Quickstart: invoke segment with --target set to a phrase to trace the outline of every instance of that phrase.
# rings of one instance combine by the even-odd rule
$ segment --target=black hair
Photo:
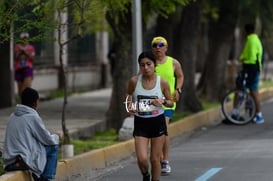
[[[255,28],[254,24],[248,23],[250,24],[246,24],[244,28],[245,28],[245,31],[247,34],[254,33],[255,29]]]
[[[36,90],[29,87],[28,87],[24,89],[21,95],[21,102],[22,104],[27,106],[29,107],[33,107],[36,103],[39,98],[39,95],[37,91]]]
[[[152,52],[153,51],[145,51],[141,53],[138,58],[138,63],[140,63],[141,59],[146,58],[147,58],[154,62],[155,66],[156,64],[156,60]]]

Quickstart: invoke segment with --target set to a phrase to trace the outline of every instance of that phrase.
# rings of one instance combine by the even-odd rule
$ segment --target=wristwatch
[[[180,95],[182,92],[181,88],[176,88],[176,89]]]

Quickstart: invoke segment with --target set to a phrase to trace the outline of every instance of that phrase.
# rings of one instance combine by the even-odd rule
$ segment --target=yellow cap
[[[154,37],[151,43],[151,45],[156,44],[161,42],[162,43],[165,45],[168,45],[167,41],[164,37],[158,36],[159,37]]]

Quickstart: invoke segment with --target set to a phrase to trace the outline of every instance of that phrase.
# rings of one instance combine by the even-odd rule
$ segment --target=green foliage
[[[107,26],[105,22],[105,5],[99,0],[49,0],[45,1],[37,0],[30,0],[10,1],[0,0],[0,41],[7,41],[10,37],[10,31],[14,32],[15,36],[14,42],[19,42],[23,40],[17,38],[21,32],[27,32],[35,30],[35,34],[32,34],[30,41],[35,42],[40,41],[47,40],[51,41],[55,39],[47,35],[48,32],[52,32],[53,30],[58,28],[58,25],[67,25],[71,35],[78,35],[83,36],[86,34],[107,29]],[[69,12],[69,22],[64,22],[54,17],[58,9],[62,12]],[[14,27],[11,31],[12,25],[14,25]]]
[[[183,7],[187,5],[191,2],[193,2],[196,0],[159,0],[161,1],[155,0],[151,0],[149,1],[142,1],[143,5],[142,6],[142,12],[144,19],[147,19],[147,17],[153,15],[153,14],[157,14],[167,18],[169,14],[174,13],[177,9],[177,7],[181,6]]]
[[[41,41],[43,38],[43,33],[46,32],[54,27],[54,22],[49,23],[49,20],[52,20],[52,13],[46,14],[44,7],[44,3],[36,1],[19,0],[21,1],[0,1],[1,6],[0,17],[1,21],[0,22],[0,36],[1,42],[8,40],[10,37],[11,28],[14,26],[12,30],[15,35],[23,32],[33,30],[37,30],[38,33],[31,37],[31,41]],[[17,42],[22,41],[15,36],[13,41]]]
[[[269,36],[273,29],[273,23],[272,25],[273,19],[273,15],[272,17],[273,11],[273,1],[263,0],[258,0],[260,1],[254,0],[244,0],[240,1],[237,2],[239,2],[238,4],[240,8],[241,15],[240,16],[240,21],[241,25],[243,25],[247,23],[253,23],[253,24],[257,23],[257,21],[261,24],[262,32],[263,37],[266,38]]]
[[[204,22],[206,22],[208,17],[211,19],[216,20],[218,20],[219,16],[219,8],[217,6],[213,6],[210,2],[209,4],[206,0],[206,3],[205,1],[203,5],[202,14],[205,15],[201,17],[202,22],[206,23]]]
[[[178,5],[183,6],[185,6],[191,2],[191,0],[171,0],[173,1],[167,0],[163,0],[159,1],[157,0],[154,0],[150,1],[150,7],[151,7],[158,13],[163,16],[166,16],[171,13],[175,12]]]
[[[82,35],[84,34],[91,33],[98,31],[100,31],[105,30],[106,26],[105,19],[105,8],[101,2],[102,1],[98,1],[82,0],[81,3],[75,3],[71,6],[70,11],[73,16],[72,18],[74,22],[74,24],[77,24],[82,27],[78,33]]]
[[[159,0],[161,1],[156,0],[152,0],[146,1],[147,0],[142,0],[142,16],[145,21],[147,20],[149,16],[151,16],[155,14],[160,15],[167,18],[168,15],[176,11],[177,7],[180,6],[185,6],[192,2],[196,0]],[[122,17],[132,10],[132,0],[102,0],[101,2],[103,3],[106,9],[110,16],[114,17],[115,21],[119,22],[119,18],[124,18]]]
[[[130,0],[101,0],[101,1],[106,8],[108,8],[105,10],[118,11],[127,13],[129,9],[128,9],[130,6],[132,1]]]

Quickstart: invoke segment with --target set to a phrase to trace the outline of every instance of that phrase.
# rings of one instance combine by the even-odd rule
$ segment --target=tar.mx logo
[[[138,101],[134,102],[129,100],[129,94],[126,98],[125,102],[124,102],[126,110],[129,114],[129,112],[134,112],[138,110],[138,111],[145,112],[149,110],[151,110],[150,101],[146,101],[136,102]]]

